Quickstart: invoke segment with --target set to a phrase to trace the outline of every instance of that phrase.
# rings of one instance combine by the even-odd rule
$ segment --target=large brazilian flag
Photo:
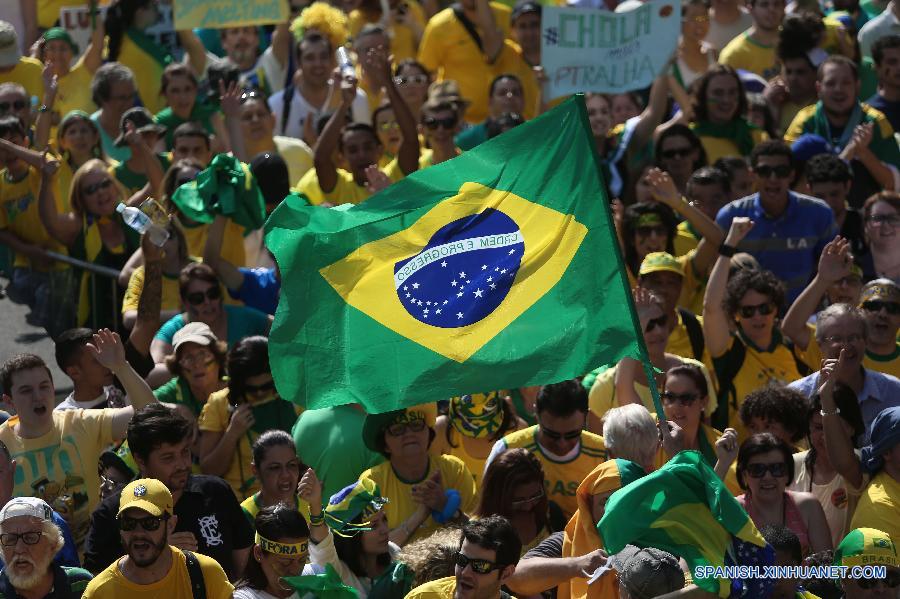
[[[343,210],[308,207],[290,196],[274,211],[266,225],[266,243],[277,259],[282,278],[281,297],[270,339],[270,363],[280,395],[310,409],[355,402],[376,413],[468,393],[561,381],[629,356],[641,359],[646,355],[621,258],[582,97],[578,95],[549,112],[454,159],[413,174],[360,204]]]

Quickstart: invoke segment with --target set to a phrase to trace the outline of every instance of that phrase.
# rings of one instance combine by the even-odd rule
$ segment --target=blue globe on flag
[[[524,253],[524,240],[517,224],[507,215],[495,209],[487,209],[480,213],[450,222],[435,233],[420,253],[394,265],[394,283],[399,300],[409,314],[424,324],[444,328],[456,328],[471,325],[481,320],[498,308],[512,287]]]

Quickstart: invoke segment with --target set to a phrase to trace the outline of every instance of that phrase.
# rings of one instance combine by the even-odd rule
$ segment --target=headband
[[[308,555],[308,541],[298,543],[288,544],[270,540],[261,536],[258,531],[255,536],[255,541],[260,547],[265,552],[280,556],[303,556],[305,560]]]

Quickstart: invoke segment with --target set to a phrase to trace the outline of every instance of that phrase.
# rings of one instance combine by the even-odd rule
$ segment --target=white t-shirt
[[[283,90],[270,96],[268,102],[275,117],[275,135],[282,135],[295,138],[302,139],[304,121],[311,113],[316,121],[330,111],[312,106],[295,87],[291,101],[286,126],[282,127],[285,100]],[[351,110],[353,121],[371,124],[371,114],[366,94],[361,89],[357,89],[356,97],[351,106]],[[327,108],[330,104],[330,94],[324,104]]]
[[[233,599],[280,599],[262,590],[257,590],[246,587],[233,590]],[[301,575],[305,576],[310,575],[315,575],[324,573],[325,569],[310,564],[306,564],[303,569]],[[308,593],[301,597],[296,591],[286,599],[316,599],[312,593]]]
[[[74,399],[74,391],[67,396],[61,403],[54,408],[55,410],[86,409],[120,408],[130,405],[130,401],[121,390],[112,385],[104,387],[104,392],[93,400],[80,402]]]
[[[740,9],[741,13],[739,18],[731,24],[725,25],[719,24],[715,19],[711,18],[709,24],[710,24],[709,31],[705,39],[707,43],[720,52],[729,42],[747,29],[752,25],[752,18],[746,10]]]

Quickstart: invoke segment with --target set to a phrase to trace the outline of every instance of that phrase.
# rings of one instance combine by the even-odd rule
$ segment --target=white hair
[[[640,465],[644,465],[652,461],[658,447],[658,431],[655,420],[644,406],[639,404],[628,404],[624,406],[614,408],[607,412],[604,418],[603,435],[606,447],[615,457],[632,461]]]

